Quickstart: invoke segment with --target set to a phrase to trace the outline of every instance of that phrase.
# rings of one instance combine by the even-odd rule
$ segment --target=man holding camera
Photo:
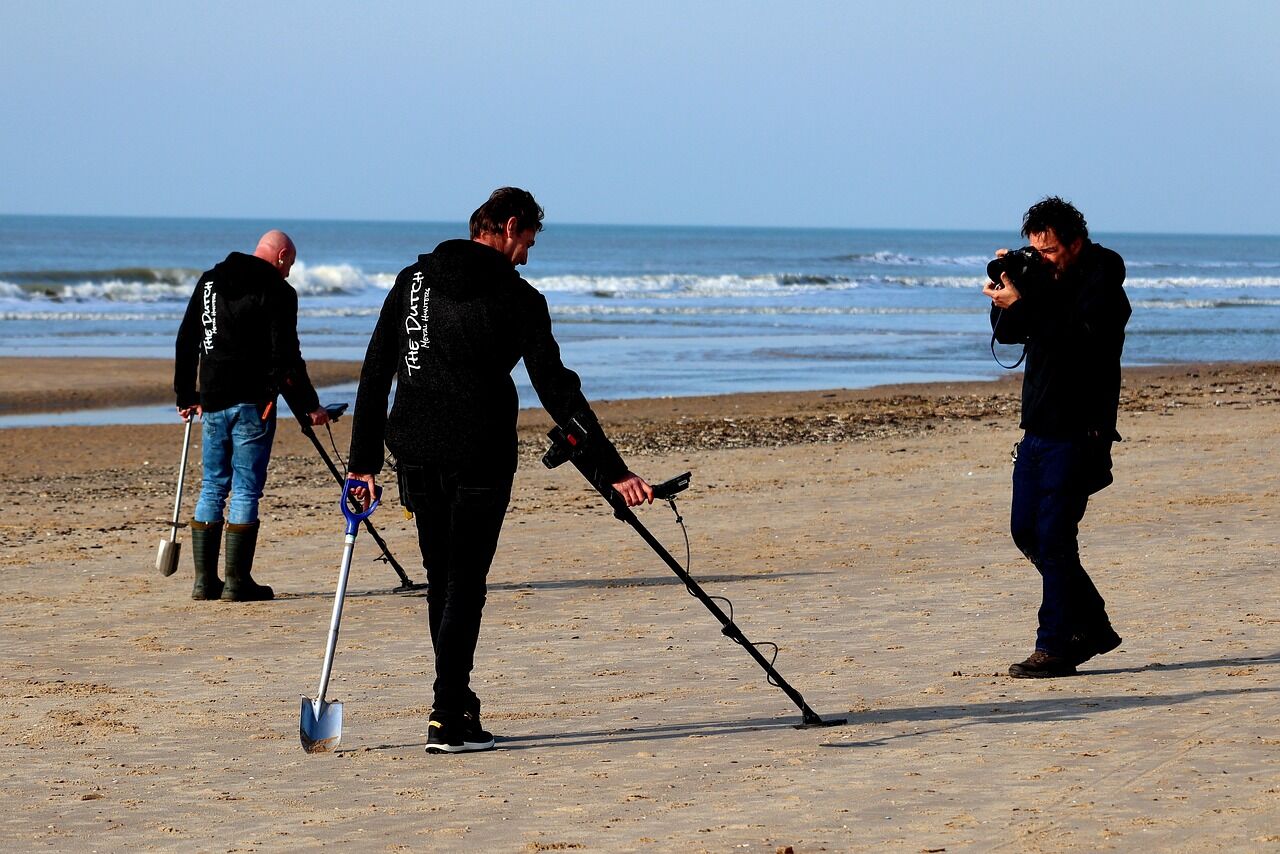
[[[486,593],[486,580],[509,500],[517,459],[516,423],[518,399],[510,373],[521,358],[546,411],[560,425],[574,419],[589,431],[600,472],[630,507],[653,498],[651,486],[631,472],[605,436],[580,389],[579,377],[563,365],[544,297],[517,273],[542,226],[543,211],[529,192],[507,186],[498,190],[470,217],[470,240],[448,240],[401,272],[386,299],[367,350],[355,405],[348,476],[368,484],[357,496],[367,507],[383,462],[383,441],[397,459],[401,499],[414,515],[429,587],[427,597],[436,674],[426,750],[433,753],[455,753],[490,749],[495,739],[480,726],[480,702],[469,686]],[[386,409],[392,379],[399,383],[390,414]]]
[[[1073,205],[1054,196],[1034,204],[1024,215],[1022,232],[1035,252],[999,250],[988,275],[1001,268],[998,282],[988,280],[982,292],[992,301],[991,320],[994,336],[1000,343],[1025,345],[1026,362],[1020,427],[1026,431],[1016,450],[1011,517],[1012,539],[1042,575],[1042,596],[1035,649],[1029,658],[1008,668],[1016,679],[1070,676],[1083,661],[1118,648],[1122,640],[1111,626],[1104,601],[1079,561],[1078,528],[1090,495],[1111,483],[1111,443],[1121,440],[1116,428],[1120,383],[1120,358],[1131,308],[1123,287],[1125,268],[1121,256],[1090,241],[1085,219]]]

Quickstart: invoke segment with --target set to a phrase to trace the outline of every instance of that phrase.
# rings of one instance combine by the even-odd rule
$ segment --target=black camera
[[[1025,295],[1029,290],[1033,290],[1051,276],[1052,268],[1037,249],[1027,246],[1009,252],[988,262],[986,271],[989,278],[997,287],[1001,287],[1001,274],[1006,273],[1016,288]]]

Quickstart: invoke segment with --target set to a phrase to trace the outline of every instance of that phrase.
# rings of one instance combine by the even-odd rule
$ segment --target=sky
[[[1029,204],[1048,193],[1068,197],[1102,231],[1280,234],[1280,3],[1258,2],[828,2],[740,0],[486,4],[448,2],[42,2],[0,7],[0,213],[461,221],[498,185],[521,185],[535,192],[550,222],[1009,230]]]

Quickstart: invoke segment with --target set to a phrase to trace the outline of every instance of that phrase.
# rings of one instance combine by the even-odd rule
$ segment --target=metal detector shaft
[[[810,707],[799,692],[791,686],[740,629],[644,525],[611,486],[598,480],[596,474],[581,457],[575,456],[571,460],[581,474],[604,496],[614,510],[615,517],[631,526],[681,580],[689,590],[722,624],[722,633],[744,648],[766,673],[770,682],[780,688],[801,711],[803,726],[828,726],[846,723],[845,719],[835,720],[824,720]]]
[[[420,584],[412,581],[403,568],[393,556],[385,542],[368,518],[363,519],[364,527],[380,548],[385,559],[393,568],[403,584],[396,590],[404,591],[421,589],[425,587],[425,583]],[[344,484],[346,479],[344,474],[340,473],[304,416],[295,414],[303,433],[308,437],[327,466],[339,484]]]

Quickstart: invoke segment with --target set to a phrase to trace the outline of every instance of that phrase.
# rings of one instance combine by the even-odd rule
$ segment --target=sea
[[[565,363],[580,374],[589,399],[683,396],[733,392],[865,387],[891,383],[988,379],[1006,372],[993,357],[986,299],[981,293],[986,263],[996,248],[1024,245],[1013,222],[1009,231],[977,231],[585,225],[549,222],[521,273],[546,295]],[[277,226],[293,235],[300,254],[289,280],[300,295],[299,333],[305,358],[361,361],[379,309],[398,271],[445,239],[467,236],[465,223],[0,216],[0,356],[172,357],[174,335],[199,274],[233,250],[251,252],[261,232]],[[1123,255],[1129,272],[1125,287],[1134,308],[1123,357],[1126,365],[1228,360],[1280,360],[1280,236],[1095,233],[1093,238]],[[173,418],[172,407],[160,405],[73,413],[0,416],[1,426],[164,422]],[[324,402],[354,401],[355,385],[323,389]],[[538,405],[522,366],[515,374],[523,406]],[[1015,362],[1019,348],[996,346],[1002,362]]]

